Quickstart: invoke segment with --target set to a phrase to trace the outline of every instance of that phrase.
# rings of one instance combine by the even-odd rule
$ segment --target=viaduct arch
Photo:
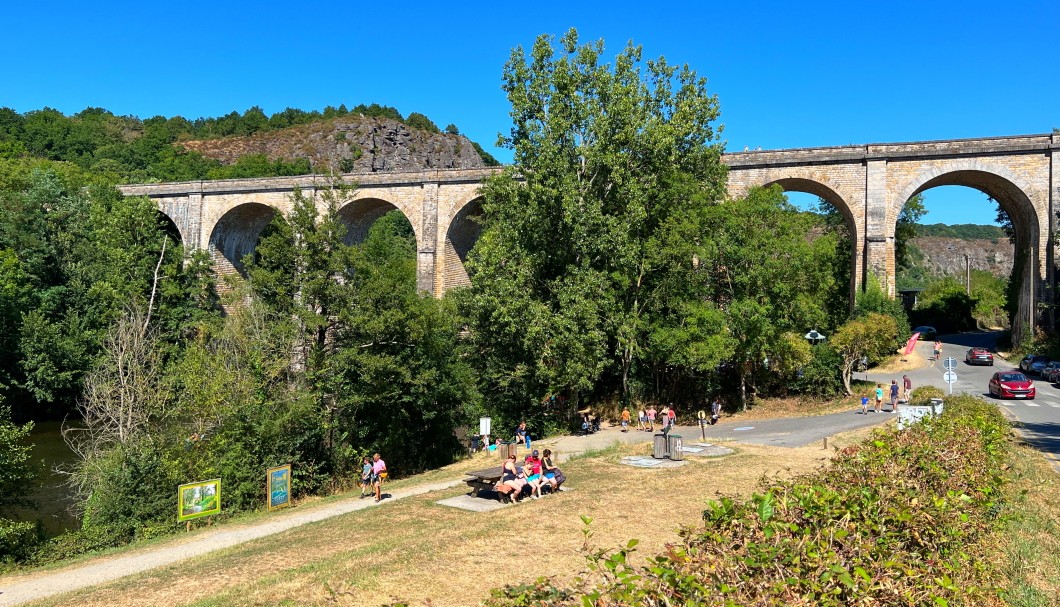
[[[1026,252],[1018,318],[1028,331],[1043,320],[1054,327],[1055,252],[1052,241],[1057,232],[1057,213],[1060,209],[1060,133],[1036,135],[727,153],[721,158],[728,167],[728,192],[735,199],[752,187],[777,184],[784,189],[818,195],[837,207],[845,218],[853,241],[851,293],[862,287],[869,273],[877,277],[890,297],[895,297],[894,237],[897,219],[906,201],[915,194],[940,185],[961,185],[979,189],[999,202],[1014,222],[1017,252]],[[500,168],[443,170],[342,176],[346,183],[357,186],[340,208],[340,215],[350,228],[349,241],[359,241],[373,221],[391,209],[401,210],[413,227],[417,243],[417,282],[420,289],[440,296],[448,289],[469,283],[463,264],[480,231],[480,183]],[[241,271],[241,256],[252,251],[260,232],[276,212],[286,215],[291,208],[290,195],[297,188],[310,196],[330,186],[323,176],[184,182],[122,186],[123,194],[149,196],[176,226],[187,249],[207,248],[222,271]]]

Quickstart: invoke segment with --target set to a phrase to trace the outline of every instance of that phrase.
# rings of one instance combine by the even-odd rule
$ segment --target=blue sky
[[[4,9],[8,25],[0,42],[0,105],[24,112],[49,106],[70,114],[92,105],[145,118],[156,115],[216,116],[258,105],[270,114],[288,107],[307,109],[375,102],[425,114],[441,126],[452,123],[488,149],[509,125],[508,105],[499,86],[502,67],[513,46],[529,47],[537,35],[577,28],[583,40],[604,38],[611,57],[631,39],[644,47],[645,57],[665,56],[671,64],[690,64],[720,98],[724,139],[729,149],[801,147],[1041,133],[1060,126],[1060,73],[1055,38],[1060,18],[1060,2],[1045,0],[914,2],[699,2],[693,3],[605,2],[289,3],[263,2],[84,2],[17,3]],[[927,223],[993,222],[995,209],[973,190],[929,190]],[[492,150],[503,161],[511,158],[506,150]]]

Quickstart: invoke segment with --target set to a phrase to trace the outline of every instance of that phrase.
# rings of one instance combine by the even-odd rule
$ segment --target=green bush
[[[20,562],[26,559],[43,539],[43,532],[39,524],[27,522],[17,522],[0,517],[0,561],[9,563],[15,561]]]
[[[597,551],[588,555],[589,571],[574,589],[556,588],[547,580],[498,590],[488,604],[496,606],[537,605],[908,605],[999,604],[992,564],[975,556],[976,544],[999,527],[1008,426],[996,408],[970,396],[950,398],[944,415],[903,430],[878,430],[871,439],[839,451],[828,468],[810,475],[774,484],[746,500],[723,499],[710,503],[701,526],[683,530],[682,540],[640,567],[629,560],[637,540],[616,551]]]
[[[921,386],[914,389],[910,395],[910,404],[915,405],[925,405],[930,404],[931,399],[936,398],[943,398],[944,394],[943,390],[934,386]]]

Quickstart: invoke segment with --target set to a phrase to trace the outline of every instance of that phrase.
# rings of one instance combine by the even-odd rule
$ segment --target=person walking
[[[622,432],[628,432],[629,425],[631,416],[628,407],[624,408],[621,414],[621,422]]]
[[[647,416],[646,412],[643,407],[639,409],[638,416],[638,431],[642,431],[646,430],[647,422]]]
[[[942,348],[942,344],[940,340],[936,340],[934,344],[933,351],[933,356],[935,362],[941,360]]]
[[[892,383],[890,387],[890,401],[892,409],[891,410],[892,413],[897,413],[898,407],[899,387],[897,384],[896,380],[892,380]]]
[[[715,425],[719,420],[722,407],[719,398],[715,397],[711,404],[711,415],[710,424]]]
[[[381,484],[388,476],[387,468],[385,462],[379,453],[373,454],[372,475],[372,481],[375,492],[375,503],[381,501]]]
[[[654,405],[650,405],[646,413],[647,413],[648,428],[649,432],[654,432],[654,428],[657,412]]]
[[[882,412],[882,403],[884,392],[882,384],[878,383],[875,392],[875,406],[874,411],[878,413]]]
[[[912,383],[908,375],[903,375],[903,398],[907,403],[909,402],[912,389]]]
[[[370,457],[364,457],[362,462],[361,483],[361,493],[360,498],[364,498],[371,494],[372,486],[372,463]]]

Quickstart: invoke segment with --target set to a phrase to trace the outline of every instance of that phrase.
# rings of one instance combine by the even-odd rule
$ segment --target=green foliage
[[[870,312],[867,316],[850,320],[835,331],[829,342],[842,359],[842,378],[847,394],[852,394],[850,382],[853,372],[862,361],[870,363],[877,362],[897,348],[899,335],[897,324],[890,315]]]
[[[184,150],[177,145],[180,141],[236,136],[245,136],[343,117],[352,114],[396,120],[413,128],[439,133],[438,127],[425,115],[413,112],[406,120],[395,108],[372,103],[347,110],[345,105],[310,111],[288,108],[269,117],[257,105],[241,113],[233,111],[221,117],[189,120],[179,116],[168,118],[157,116],[143,120],[130,116],[116,116],[102,108],[89,108],[70,117],[50,108],[20,114],[9,108],[0,108],[0,160],[31,158],[68,162],[99,175],[107,175],[115,182],[177,181],[199,179],[223,179],[243,177],[265,177],[308,174],[313,170],[306,158],[268,160],[262,155],[250,155],[240,158],[232,165],[222,165],[220,161],[203,157],[200,153]],[[477,145],[473,144],[488,165],[494,166],[499,163]]]
[[[854,317],[864,317],[872,313],[888,315],[894,320],[897,331],[897,338],[904,339],[911,334],[909,320],[901,301],[889,297],[885,294],[876,277],[870,274],[867,278],[863,290],[857,294],[855,306]]]
[[[976,305],[976,301],[966,293],[966,287],[952,278],[944,278],[931,283],[921,293],[918,299],[917,311],[925,318],[934,319],[935,326],[942,331],[964,331],[975,327],[976,323],[973,315]],[[1000,293],[995,296],[1000,297]]]
[[[923,203],[923,198],[921,194],[917,194],[908,200],[902,208],[895,226],[895,265],[899,270],[911,266],[911,242],[917,235],[917,224],[922,217],[928,213]]]
[[[435,123],[426,116],[420,113],[413,112],[406,118],[405,123],[408,126],[415,129],[426,131],[432,133],[440,133],[441,131]]]
[[[917,224],[915,228],[917,237],[934,237],[957,238],[964,240],[996,240],[1007,236],[1001,227],[996,225],[962,224],[949,225],[937,223],[935,224]]]
[[[692,274],[693,249],[679,237],[703,219],[705,204],[718,198],[723,180],[712,122],[717,114],[717,100],[706,92],[704,81],[687,68],[679,71],[660,60],[642,65],[640,48],[629,46],[612,65],[601,64],[602,42],[580,46],[573,30],[563,37],[559,52],[546,36],[538,39],[528,56],[517,48],[505,68],[504,87],[511,102],[515,126],[502,143],[514,151],[515,167],[487,182],[483,206],[486,217],[484,232],[469,261],[474,292],[464,300],[477,350],[487,355],[483,365],[487,391],[498,395],[498,416],[509,423],[525,416],[529,406],[551,392],[576,396],[590,392],[603,374],[615,371],[622,393],[629,394],[634,368],[646,362],[647,328],[654,324],[670,332],[679,328],[662,318],[688,300],[662,297]],[[671,334],[657,337],[658,342],[682,341]],[[687,347],[679,356],[690,357]]]
[[[974,558],[974,547],[999,529],[1004,522],[999,516],[1004,497],[1008,426],[996,408],[970,395],[948,399],[945,415],[903,431],[880,430],[868,441],[841,450],[823,471],[788,481],[775,482],[743,501],[725,497],[710,503],[699,526],[682,531],[682,540],[659,555],[634,560],[635,539],[617,550],[587,550],[588,572],[575,588],[558,587],[545,579],[529,585],[510,585],[496,592],[488,604],[494,607],[534,604],[542,607],[584,605],[846,605],[862,603],[908,605],[991,604],[997,600],[997,565]]]
[[[933,398],[943,398],[945,395],[941,389],[934,386],[921,386],[914,389],[910,395],[910,404],[917,405],[928,405]]]

